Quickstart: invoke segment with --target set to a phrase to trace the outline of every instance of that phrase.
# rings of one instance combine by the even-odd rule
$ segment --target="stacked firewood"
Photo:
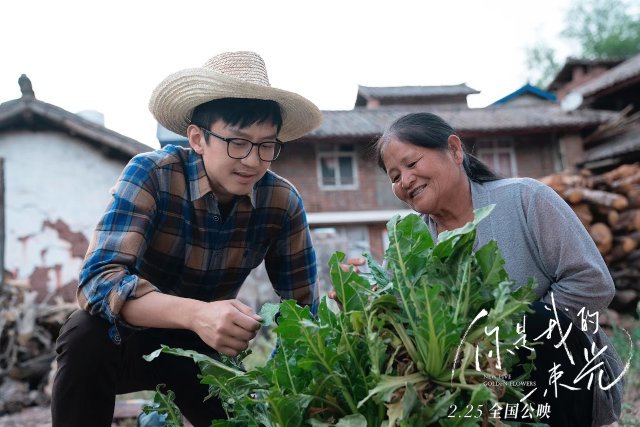
[[[25,407],[45,403],[50,397],[50,376],[55,355],[55,341],[62,323],[75,308],[77,304],[47,299],[38,303],[37,293],[26,284],[16,281],[8,281],[0,285],[0,415],[18,411]]]
[[[590,234],[608,266],[616,286],[616,295],[610,307],[620,311],[634,313],[640,297],[640,163],[622,165],[610,171],[600,174],[593,174],[587,170],[582,170],[578,173],[572,174],[563,173],[550,175],[539,179],[556,191],[572,208]]]

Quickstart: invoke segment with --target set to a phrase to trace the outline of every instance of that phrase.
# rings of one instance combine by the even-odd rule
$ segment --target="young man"
[[[78,300],[82,310],[75,312],[63,326],[57,343],[58,369],[54,384],[52,408],[53,426],[111,426],[116,394],[153,389],[160,383],[176,393],[176,403],[194,426],[208,426],[212,419],[226,417],[218,400],[203,401],[208,387],[199,383],[197,366],[189,359],[166,355],[148,363],[141,357],[164,345],[191,349],[214,356],[217,352],[233,356],[245,349],[260,327],[260,319],[251,308],[234,298],[249,272],[263,261],[274,289],[282,298],[295,298],[300,304],[317,305],[316,261],[301,197],[290,183],[268,170],[270,163],[278,158],[283,142],[295,140],[321,124],[321,113],[314,104],[297,94],[270,87],[263,59],[253,52],[227,52],[210,59],[202,68],[186,69],[168,76],[152,93],[149,108],[161,125],[188,138],[190,149],[172,146],[134,157],[126,167],[112,192],[110,204],[97,226],[80,274]]]

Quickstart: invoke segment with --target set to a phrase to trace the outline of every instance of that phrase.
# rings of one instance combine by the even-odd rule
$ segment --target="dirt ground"
[[[50,406],[35,406],[26,408],[19,412],[12,414],[0,417],[0,427],[52,427]],[[140,411],[141,402],[117,403],[112,427],[136,427],[136,418]]]
[[[0,427],[52,427],[50,408],[49,406],[37,406],[26,408],[19,412],[10,415],[0,416]],[[137,400],[131,400],[129,401],[117,401],[112,427],[136,427],[136,417],[140,412],[144,402]],[[191,423],[185,420],[184,427],[192,427]],[[86,425],[90,427],[90,423]]]
[[[20,412],[5,416],[0,417],[0,427],[51,427],[51,422],[50,407],[30,407],[32,408],[27,408]]]

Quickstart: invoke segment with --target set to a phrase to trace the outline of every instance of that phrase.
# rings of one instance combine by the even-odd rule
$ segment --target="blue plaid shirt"
[[[311,305],[313,312],[317,306],[316,259],[301,197],[289,182],[269,170],[255,186],[251,195],[236,198],[230,213],[223,219],[205,172],[202,158],[192,150],[174,146],[135,156],[125,168],[112,192],[111,200],[94,233],[81,270],[77,296],[81,308],[115,323],[125,324],[120,318],[121,308],[127,300],[140,297],[153,291],[205,301],[230,299],[235,297],[248,274],[264,260],[268,275],[275,291],[283,299],[296,299],[300,304]]]

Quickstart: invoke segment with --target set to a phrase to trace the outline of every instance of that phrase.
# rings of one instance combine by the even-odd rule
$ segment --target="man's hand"
[[[342,271],[347,272],[353,267],[355,272],[359,272],[359,268],[357,268],[366,264],[366,259],[359,257],[357,258],[351,258],[347,259],[344,263],[340,265]],[[328,296],[331,299],[335,300],[340,308],[342,310],[342,306],[334,289],[329,291]]]
[[[229,356],[235,356],[248,348],[249,341],[255,337],[261,325],[262,318],[253,312],[252,308],[235,299],[231,300],[215,301],[199,306],[194,315],[191,329],[198,334],[205,343],[219,352]]]
[[[154,292],[150,292],[140,297],[129,300],[123,305],[121,312],[123,319],[132,325],[143,327],[155,328],[188,329],[196,332],[205,343],[219,352],[231,356],[235,356],[246,349],[250,340],[254,338],[260,328],[262,318],[254,313],[252,309],[238,300],[227,300],[211,302],[207,302]]]

